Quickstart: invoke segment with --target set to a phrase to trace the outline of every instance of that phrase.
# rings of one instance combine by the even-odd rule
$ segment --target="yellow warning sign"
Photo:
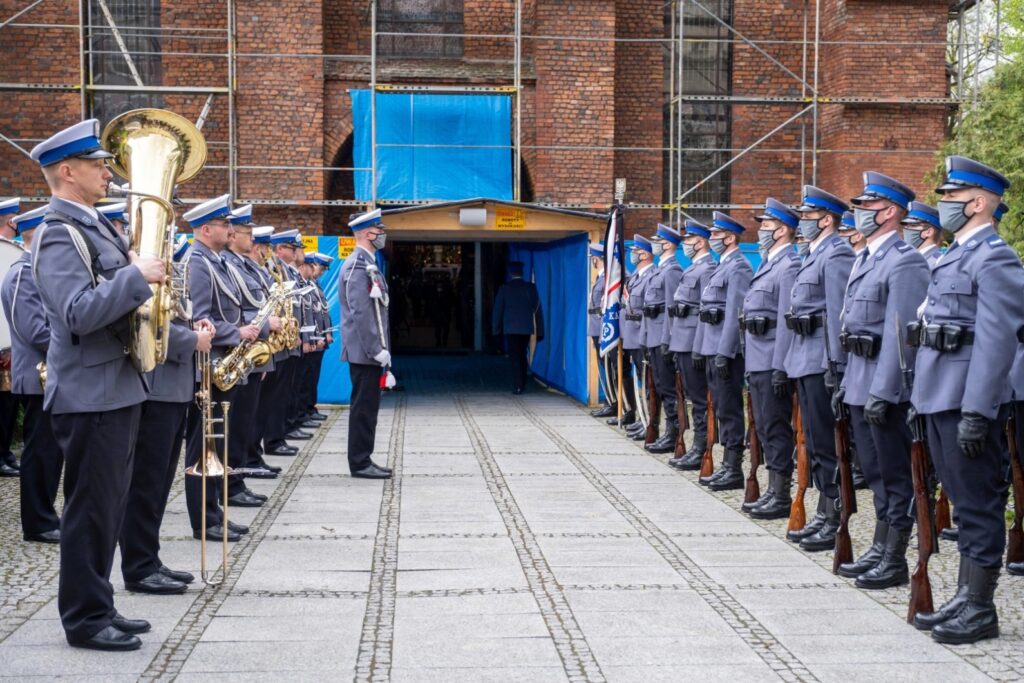
[[[304,251],[307,255],[318,251],[319,237],[317,236],[302,236],[303,248]]]
[[[495,209],[496,224],[495,226],[497,230],[511,231],[516,230],[525,230],[526,226],[526,210],[515,208],[504,208],[500,207]]]
[[[343,260],[351,255],[356,245],[356,240],[352,237],[347,238],[338,238],[338,259]]]

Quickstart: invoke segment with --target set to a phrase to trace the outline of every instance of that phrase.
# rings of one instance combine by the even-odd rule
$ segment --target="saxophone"
[[[287,349],[295,348],[300,341],[299,332],[299,322],[295,317],[291,302],[287,298],[280,301],[277,313],[282,322],[281,330],[271,334],[269,341],[272,352],[276,354]],[[266,266],[277,286],[282,287],[286,282],[281,265],[277,263],[273,255],[267,257]]]
[[[215,364],[212,379],[217,388],[222,391],[227,391],[248,375],[253,369],[269,362],[273,356],[272,333],[271,340],[242,341],[239,345],[233,348]],[[279,309],[282,301],[289,303],[293,282],[275,284],[263,305],[249,324],[260,327]]]

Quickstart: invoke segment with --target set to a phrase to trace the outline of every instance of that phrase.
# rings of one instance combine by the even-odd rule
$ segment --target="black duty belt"
[[[603,310],[599,307],[591,307],[593,308],[588,308],[588,313],[589,315],[593,315],[600,314]]]
[[[662,314],[665,310],[665,304],[656,304],[652,305],[644,306],[643,311],[643,316],[650,318],[655,318]]]
[[[924,324],[920,322],[914,322],[907,325],[907,344],[913,346],[924,346],[945,353],[955,352],[964,346],[972,345],[974,341],[974,330],[962,326],[950,324]]]
[[[625,320],[633,322],[637,322],[642,320],[643,316],[641,313],[625,313],[624,316]]]
[[[713,325],[719,325],[724,320],[724,310],[719,308],[709,308],[705,309],[701,309],[699,313],[699,321]]]
[[[685,318],[697,311],[695,307],[685,304],[675,304],[668,308],[669,317],[678,318]]]
[[[1024,326],[1023,326],[1018,329],[1017,333],[1017,337],[1019,342],[1024,343]]]
[[[740,329],[749,332],[755,336],[764,336],[771,330],[777,327],[777,320],[764,317],[763,316],[740,317]]]
[[[813,334],[819,328],[823,327],[825,319],[824,314],[805,314],[797,316],[791,312],[785,314],[785,319],[787,328],[802,336],[808,336]]]
[[[882,339],[881,336],[872,333],[854,334],[844,331],[840,333],[840,343],[843,349],[851,354],[866,358],[875,358],[880,352]]]

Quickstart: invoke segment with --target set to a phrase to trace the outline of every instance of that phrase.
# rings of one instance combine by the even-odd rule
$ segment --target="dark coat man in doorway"
[[[528,353],[530,337],[535,334],[538,343],[544,339],[544,325],[542,309],[538,291],[534,283],[523,280],[523,262],[510,262],[508,266],[510,281],[499,289],[494,303],[492,328],[495,336],[504,334],[506,338],[506,347],[513,364],[513,393],[517,395],[523,393],[528,375]]]

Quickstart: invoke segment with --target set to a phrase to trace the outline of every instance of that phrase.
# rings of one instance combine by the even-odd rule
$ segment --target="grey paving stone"
[[[331,678],[351,670],[354,652],[348,652],[351,648],[338,645],[327,646],[322,641],[302,640],[275,643],[273,647],[268,647],[267,643],[235,641],[223,642],[201,642],[196,644],[182,669],[182,673],[229,673],[238,674],[250,672],[278,672],[282,674],[294,672],[337,672],[326,675]]]
[[[477,638],[449,639],[444,633],[428,632],[394,641],[393,667],[398,668],[435,668],[440,667],[463,668],[517,668],[527,661],[531,667],[560,667],[561,663],[554,645],[549,637],[523,638]]]
[[[932,641],[929,634],[916,631],[908,625],[904,634],[862,635],[778,635],[778,639],[789,648],[806,664],[832,664],[887,663],[894,665],[908,663],[951,662],[956,663],[960,661],[950,650]]]
[[[881,680],[897,683],[933,683],[940,680],[961,683],[981,683],[993,680],[971,665],[962,663],[902,663],[897,666],[890,664],[859,664],[852,666],[845,664],[811,664],[809,668],[823,683],[876,683]]]
[[[683,681],[695,681],[725,683],[757,683],[782,680],[765,663],[739,665],[714,665],[706,664],[683,666],[610,666],[603,669],[609,680],[615,683],[679,683]]]
[[[602,667],[655,666],[703,665],[727,662],[732,665],[761,663],[756,653],[738,636],[648,636],[644,637],[620,634],[615,636],[588,637],[588,641]]]
[[[547,683],[555,683],[568,680],[565,673],[561,667],[541,667],[520,665],[516,667],[504,668],[393,668],[390,680],[394,683]]]

